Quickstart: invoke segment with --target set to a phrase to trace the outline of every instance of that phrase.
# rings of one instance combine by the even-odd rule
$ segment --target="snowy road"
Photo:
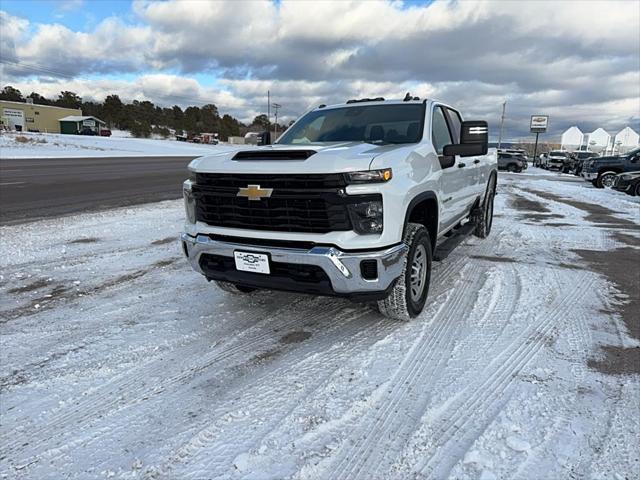
[[[183,213],[180,200],[0,228],[2,239],[0,388],[0,479],[52,479],[134,478],[149,479],[371,479],[440,478],[475,479],[639,478],[640,378],[635,360],[640,343],[630,332],[630,306],[637,305],[637,293],[617,274],[638,268],[639,200],[582,183],[553,181],[534,170],[524,175],[501,175],[494,230],[487,241],[471,237],[440,264],[435,264],[428,308],[411,324],[386,320],[369,308],[336,299],[264,292],[242,298],[223,293],[190,270],[176,243]]]

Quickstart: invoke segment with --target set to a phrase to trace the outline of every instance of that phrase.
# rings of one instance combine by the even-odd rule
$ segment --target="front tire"
[[[378,310],[386,317],[398,320],[408,321],[421,313],[426,302],[430,281],[432,261],[432,245],[428,232],[422,224],[408,223],[402,241],[410,248],[405,256],[403,269],[401,274],[387,298],[378,301]]]
[[[609,188],[613,186],[613,182],[617,173],[612,171],[607,171],[600,174],[597,179],[596,186],[599,188]]]
[[[636,183],[635,187],[632,191],[632,195],[635,196],[640,196],[640,182],[638,183]]]
[[[253,292],[257,289],[240,285],[238,285],[228,282],[219,281],[215,281],[216,286],[225,292],[230,293],[235,295],[248,294]]]

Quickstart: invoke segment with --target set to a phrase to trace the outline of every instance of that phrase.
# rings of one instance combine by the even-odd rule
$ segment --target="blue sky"
[[[142,0],[138,2],[115,0],[0,0],[0,79],[28,94],[33,90],[51,98],[69,88],[88,100],[100,100],[112,92],[127,100],[147,99],[164,106],[215,103],[222,112],[246,119],[264,111],[267,89],[273,101],[280,103],[285,119],[297,117],[311,105],[341,102],[349,98],[372,97],[402,98],[408,90],[414,95],[439,99],[460,107],[467,118],[487,119],[495,132],[503,101],[507,101],[506,136],[513,139],[527,137],[530,114],[550,114],[551,136],[574,124],[587,132],[601,126],[614,133],[626,125],[640,127],[640,36],[620,35],[620,24],[630,31],[640,32],[640,12],[637,2],[587,1],[445,1],[349,0],[330,1],[260,0]]]
[[[82,1],[28,0],[1,0],[0,8],[13,15],[27,18],[33,23],[60,23],[73,30],[80,31],[92,30],[101,20],[110,16],[115,16],[125,19],[135,20],[131,8],[131,2],[127,0],[86,0]]]

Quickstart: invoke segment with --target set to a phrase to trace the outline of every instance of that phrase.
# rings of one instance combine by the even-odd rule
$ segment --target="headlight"
[[[347,183],[352,184],[373,183],[388,182],[392,177],[392,170],[389,168],[385,169],[364,171],[350,172],[345,174]]]
[[[193,184],[191,180],[188,180],[183,183],[183,194],[186,216],[189,223],[196,224],[196,204],[192,189],[192,184]]]
[[[348,205],[350,216],[353,226],[355,232],[359,234],[372,234],[381,233],[383,230],[383,205],[382,200],[376,200],[372,201]]]

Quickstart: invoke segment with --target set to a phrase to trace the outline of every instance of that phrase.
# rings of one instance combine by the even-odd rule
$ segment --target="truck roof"
[[[356,107],[366,105],[373,105],[396,104],[419,104],[426,103],[428,99],[411,100],[393,99],[385,100],[387,99],[379,99],[376,98],[372,99],[365,99],[353,101],[349,101],[342,103],[327,105],[321,104],[313,110],[324,109],[328,109],[348,107]]]

